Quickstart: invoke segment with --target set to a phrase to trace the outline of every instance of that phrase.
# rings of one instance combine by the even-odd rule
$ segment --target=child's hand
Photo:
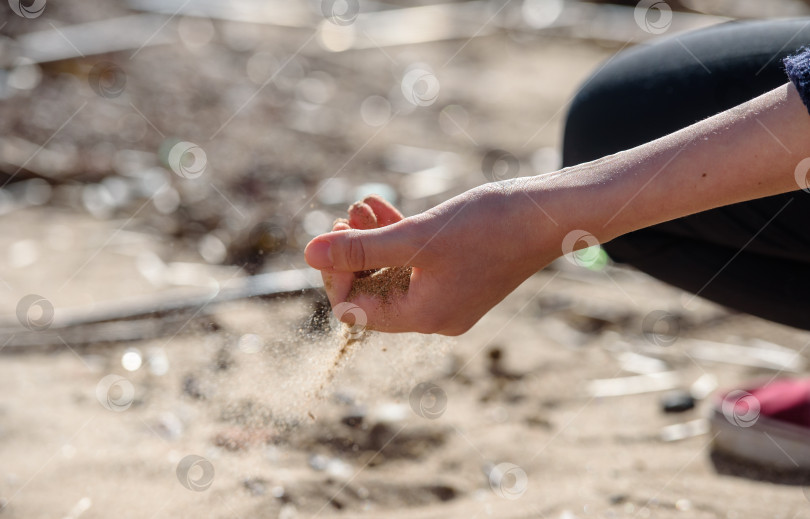
[[[556,233],[544,236],[558,241],[541,255],[535,253],[536,238],[551,226],[526,217],[535,211],[526,206],[532,202],[504,187],[483,186],[467,192],[424,213],[404,219],[396,209],[379,197],[373,196],[355,204],[349,209],[349,220],[337,220],[331,233],[316,237],[308,245],[305,252],[308,264],[322,271],[327,293],[333,308],[347,299],[357,272],[391,266],[413,266],[409,290],[386,301],[362,293],[350,300],[366,313],[368,328],[391,332],[411,331],[457,335],[466,331],[490,309],[534,272],[562,253]]]

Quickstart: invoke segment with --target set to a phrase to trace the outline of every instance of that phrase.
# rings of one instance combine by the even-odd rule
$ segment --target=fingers
[[[363,201],[363,203],[372,209],[377,221],[378,226],[383,227],[397,222],[403,219],[403,215],[392,205],[387,201],[378,195],[369,195]]]
[[[365,230],[378,228],[378,221],[372,208],[363,202],[356,202],[349,207],[349,224],[352,228]]]
[[[394,206],[378,195],[371,195],[366,197],[363,201],[354,203],[349,209],[349,224],[352,228],[366,230],[390,225],[403,219],[402,215]]]
[[[354,230],[333,232],[314,238],[305,248],[305,257],[308,264],[316,269],[337,272],[355,272],[391,266],[417,265],[419,258],[417,254],[420,250],[413,237],[412,224],[406,219],[397,224],[376,229],[363,231]]]
[[[355,272],[367,271],[388,266],[402,266],[413,262],[415,254],[418,250],[412,243],[411,225],[390,226],[403,220],[402,214],[392,205],[378,195],[370,195],[363,200],[352,205],[348,212],[349,219],[336,219],[331,233],[317,237],[308,244],[305,250],[306,261],[313,267],[321,270],[327,294],[333,307],[346,300],[355,278]],[[368,301],[364,307],[368,308],[378,306]]]
[[[333,231],[348,230],[352,228],[351,227],[348,220],[341,218],[337,218],[333,224],[332,232]]]
[[[335,272],[321,271],[321,273],[326,293],[332,307],[346,300],[350,291],[355,278],[354,274],[350,272]]]
[[[337,304],[345,300],[349,293],[355,277],[353,273],[320,271],[330,303],[333,307]],[[333,223],[333,231],[351,230],[348,220],[340,218]]]

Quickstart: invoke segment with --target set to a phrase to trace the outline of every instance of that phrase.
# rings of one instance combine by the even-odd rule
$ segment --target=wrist
[[[595,161],[563,169],[555,172],[522,179],[525,185],[513,195],[516,200],[520,199],[526,216],[524,220],[533,224],[532,242],[546,248],[551,240],[560,243],[572,232],[581,231],[594,236],[599,243],[604,243],[630,230],[624,228],[627,219],[621,217],[623,200],[618,196],[619,184],[625,183],[627,176],[634,176],[631,166],[621,155],[613,155]],[[586,245],[580,242],[577,249]]]

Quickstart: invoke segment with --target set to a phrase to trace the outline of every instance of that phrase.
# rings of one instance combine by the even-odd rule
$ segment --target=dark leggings
[[[733,22],[665,39],[652,45],[636,47],[615,56],[586,81],[572,103],[567,118],[564,135],[563,162],[567,166],[589,161],[653,140],[760,95],[787,82],[781,59],[810,43],[810,18],[753,22]],[[732,308],[795,327],[810,329],[810,194],[799,191],[719,208],[632,232],[605,244],[606,251],[615,261],[629,264],[670,284]],[[763,139],[771,138],[763,131]]]

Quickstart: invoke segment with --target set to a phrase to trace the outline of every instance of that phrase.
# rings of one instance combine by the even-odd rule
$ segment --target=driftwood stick
[[[183,289],[96,305],[87,308],[67,309],[55,309],[53,322],[46,330],[36,331],[25,328],[13,316],[0,320],[0,351],[22,347],[74,345],[107,342],[117,342],[150,339],[178,332],[194,317],[209,314],[217,304],[254,297],[271,298],[309,294],[321,287],[322,283],[319,272],[309,269],[298,269],[258,275],[230,281],[215,289]]]

